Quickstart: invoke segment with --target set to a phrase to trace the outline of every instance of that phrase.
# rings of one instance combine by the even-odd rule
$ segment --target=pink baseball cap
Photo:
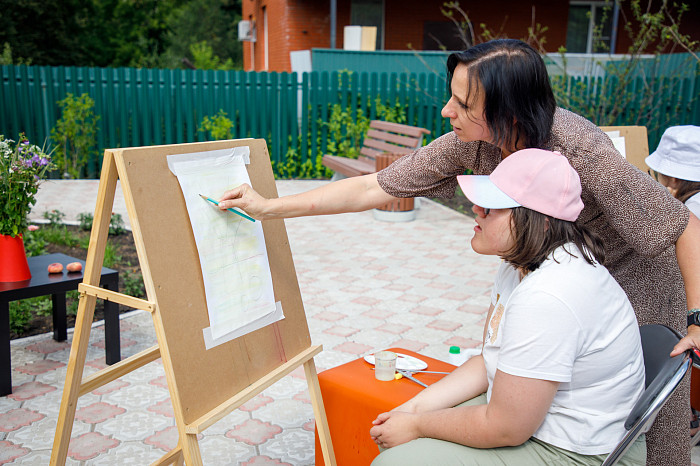
[[[533,148],[518,151],[505,158],[490,175],[462,175],[457,177],[458,183],[468,199],[475,204],[484,208],[496,209],[517,207],[522,206],[558,219],[575,221],[584,207],[581,197],[581,185],[579,176],[564,156],[557,152]]]

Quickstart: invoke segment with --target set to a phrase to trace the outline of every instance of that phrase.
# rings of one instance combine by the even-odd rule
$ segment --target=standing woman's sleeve
[[[476,165],[481,151],[479,146],[488,145],[477,142],[466,143],[461,141],[453,131],[436,139],[429,144],[401,158],[376,174],[381,189],[395,197],[414,197],[419,196],[449,198],[453,197],[457,186],[456,176],[463,174],[466,169],[473,169]]]
[[[591,125],[592,129],[576,135],[576,150],[568,159],[581,177],[584,205],[595,209],[581,214],[585,224],[587,214],[595,213],[596,207],[587,205],[595,202],[611,227],[615,229],[622,239],[640,254],[646,256],[655,256],[674,244],[686,228],[690,212],[682,203],[671,196],[667,189],[651,177],[631,164],[617,152],[609,138],[601,131]]]

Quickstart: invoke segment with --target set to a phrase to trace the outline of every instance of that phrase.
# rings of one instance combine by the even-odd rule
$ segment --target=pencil
[[[238,215],[251,221],[251,222],[255,222],[255,219],[243,213],[233,209],[234,208],[228,208],[226,210]],[[208,197],[201,194],[199,194],[203,199],[212,203],[218,206],[219,204],[218,202]]]

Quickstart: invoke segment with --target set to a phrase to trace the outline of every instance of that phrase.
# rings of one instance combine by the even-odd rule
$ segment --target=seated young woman
[[[447,465],[600,464],[625,434],[624,421],[643,392],[645,376],[639,329],[633,309],[624,291],[605,268],[602,242],[582,225],[574,223],[583,208],[579,176],[560,153],[527,148],[505,158],[489,176],[458,176],[464,194],[475,204],[476,224],[470,246],[480,254],[499,255],[503,260],[495,280],[485,327],[483,352],[394,410],[379,415],[369,433],[383,451],[372,465]],[[641,465],[646,464],[646,444],[642,435],[618,464]]]

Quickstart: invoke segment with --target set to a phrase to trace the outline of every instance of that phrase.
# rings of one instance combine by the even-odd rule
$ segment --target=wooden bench
[[[346,157],[330,155],[323,155],[322,162],[324,166],[346,177],[360,176],[376,172],[375,157],[382,153],[405,154],[413,152],[422,145],[423,136],[430,133],[428,129],[377,120],[372,120],[358,158],[354,159]]]

